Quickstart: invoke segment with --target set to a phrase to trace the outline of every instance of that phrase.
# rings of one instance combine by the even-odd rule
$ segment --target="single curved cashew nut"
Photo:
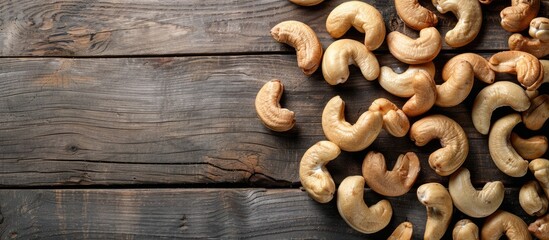
[[[366,3],[358,1],[349,1],[341,4],[332,10],[326,21],[326,28],[329,34],[334,38],[341,38],[348,29],[352,26],[362,33],[365,33],[365,39],[364,43],[368,50],[372,51],[378,48],[382,44],[386,34],[385,24],[381,13],[374,7]]]
[[[481,239],[486,240],[498,240],[501,236],[505,234],[508,239],[519,240],[530,240],[531,236],[528,231],[528,227],[524,221],[519,217],[511,213],[502,210],[498,210],[487,218],[481,230]]]
[[[365,181],[362,176],[351,176],[344,179],[339,186],[337,193],[337,207],[340,214],[345,221],[354,229],[362,233],[374,233],[379,231],[386,227],[390,221],[393,212],[390,203],[386,200],[382,200],[375,204],[369,207],[365,203],[363,198]]]
[[[322,57],[322,46],[315,32],[307,25],[298,21],[284,21],[273,27],[270,32],[272,36],[276,41],[287,44],[295,48],[297,57],[298,66],[302,69],[303,73],[309,76],[315,72],[320,65]]]
[[[549,18],[543,17],[538,17],[533,19],[532,19],[530,23],[529,34],[532,38],[534,38],[538,39],[543,42],[549,42]]]
[[[420,64],[432,61],[439,53],[442,47],[442,39],[437,29],[433,27],[421,29],[418,39],[413,39],[397,31],[393,31],[387,35],[387,43],[389,50],[393,56],[404,63],[413,64]]]
[[[418,72],[422,72],[430,76],[434,80],[435,72],[435,66],[432,61],[424,64],[414,65],[409,65],[408,69],[402,73],[399,74],[394,72],[390,67],[385,66],[381,67],[380,74],[378,78],[379,83],[383,89],[392,94],[399,97],[411,97],[414,95],[413,82],[414,77]]]
[[[322,66],[322,71],[325,81],[332,85],[343,83],[348,79],[350,73],[349,70],[349,65],[353,64],[359,67],[364,77],[368,80],[374,80],[379,76],[380,70],[379,64],[375,55],[366,48],[365,45],[357,41],[349,39],[341,39],[334,42],[327,48],[323,57]]]
[[[538,182],[533,179],[522,186],[519,193],[519,203],[524,211],[531,216],[541,216],[545,214],[547,210],[549,202]]]
[[[351,124],[345,120],[344,113],[345,104],[339,96],[335,96],[327,103],[323,111],[322,118],[322,127],[325,134],[328,139],[339,146],[343,150],[352,152],[356,151],[360,151],[368,147],[375,139],[381,130],[383,125],[383,117],[381,113],[377,111],[373,112],[369,110],[362,114],[354,125]]]
[[[435,27],[438,23],[438,19],[436,15],[432,12],[419,4],[418,0],[395,0],[394,3],[397,14],[405,23],[408,26],[418,31],[425,28],[431,27]]]
[[[490,155],[493,161],[498,168],[499,169],[506,174],[512,177],[521,177],[525,175],[528,169],[528,162],[521,157],[512,146],[510,142],[510,135],[514,127],[522,121],[519,113],[513,113],[497,120],[494,124],[490,132],[489,137],[488,144]]]
[[[531,137],[527,139],[522,138],[516,133],[512,132],[510,139],[511,144],[520,156],[525,159],[535,159],[543,156],[549,147],[549,143],[547,137],[540,135]]]
[[[520,51],[505,51],[494,54],[489,60],[490,65],[493,70],[497,72],[517,74],[517,78],[520,83],[529,90],[535,90],[543,83],[544,79],[543,80],[544,71],[540,62],[534,55]]]
[[[508,40],[509,50],[523,51],[529,53],[538,58],[541,58],[549,54],[549,42],[543,42],[539,39],[532,39],[522,36],[519,32],[510,36]]]
[[[325,0],[288,0],[291,2],[298,5],[303,6],[313,6],[319,4]]]
[[[434,152],[429,157],[429,165],[438,175],[447,176],[451,174],[459,168],[464,163],[469,151],[469,145],[467,137],[461,126],[453,120],[443,115],[432,115],[423,118],[414,123],[410,130],[410,138],[418,146],[423,146],[433,139],[438,138],[442,147]]]
[[[364,159],[362,167],[362,173],[367,185],[373,190],[378,193],[385,196],[400,196],[408,192],[413,185],[420,171],[420,165],[419,160],[416,154],[412,152],[408,152],[399,156],[394,166],[392,171],[387,171],[387,168],[383,154],[372,151],[371,150]]]
[[[467,61],[462,61],[456,64],[453,72],[448,79],[443,79],[446,81],[440,85],[436,86],[437,91],[435,105],[443,107],[452,107],[457,105],[464,101],[472,90],[474,81],[474,75],[473,68]]]
[[[520,0],[512,0],[512,6],[503,9],[500,13],[501,21],[501,25],[506,31],[511,32],[519,32],[526,29],[529,25],[532,19],[536,17],[539,11],[540,7],[540,0],[526,0],[528,1]]]
[[[539,158],[531,161],[528,166],[530,170],[534,175],[544,192],[545,196],[549,196],[549,160],[541,158]]]
[[[522,113],[522,118],[525,125],[528,129],[533,130],[537,130],[541,129],[549,117],[549,94],[543,94],[538,96],[531,100],[530,108]]]
[[[549,214],[539,218],[528,226],[528,230],[536,237],[541,240],[545,240],[549,239]]]
[[[518,85],[508,81],[500,81],[488,86],[487,86],[479,92],[474,101],[472,109],[472,119],[474,127],[482,134],[486,135],[490,130],[490,122],[492,113],[496,108],[504,106],[509,106],[515,110],[520,112],[525,111],[530,107],[530,101],[524,90]]]
[[[283,93],[284,88],[280,80],[275,79],[266,83],[259,91],[255,100],[255,106],[258,116],[264,125],[271,130],[281,132],[289,130],[295,125],[295,116],[294,112],[280,106],[279,101]]]
[[[479,240],[479,230],[478,226],[468,219],[462,219],[457,222],[452,232],[452,236],[453,240]]]
[[[477,54],[473,53],[464,53],[455,56],[448,61],[444,66],[442,72],[442,79],[449,79],[454,71],[456,64],[462,61],[468,62],[473,68],[474,74],[476,78],[488,84],[492,84],[495,80],[495,73],[490,67],[489,61]]]
[[[457,47],[461,47],[473,41],[479,33],[482,23],[482,14],[481,7],[478,1],[474,0],[432,0],[432,2],[439,12],[444,14],[450,11],[458,18],[458,21],[454,28],[446,33],[445,40],[448,45],[455,48]]]
[[[407,222],[403,222],[397,226],[397,227],[388,238],[387,240],[408,240],[412,239],[413,230],[413,226],[411,222],[405,221]]]
[[[420,186],[417,190],[417,196],[419,201],[426,206],[427,212],[427,218],[424,235],[424,239],[441,239],[449,226],[453,210],[452,200],[447,190],[440,183],[427,183]]]
[[[300,162],[299,174],[301,183],[303,187],[307,192],[311,198],[321,203],[326,203],[332,200],[335,191],[335,184],[330,174],[326,168],[325,165],[336,158],[340,153],[339,147],[334,143],[327,141],[320,141],[308,149],[303,156]]]
[[[503,201],[505,189],[503,183],[499,181],[489,182],[485,184],[482,190],[477,191],[471,182],[469,169],[461,168],[451,175],[449,182],[449,192],[452,198],[454,205],[462,212],[472,217],[479,218],[488,216],[496,211]]]
[[[414,76],[412,83],[414,94],[404,105],[402,109],[406,114],[406,115],[411,117],[420,115],[428,111],[434,104],[437,98],[436,85],[433,78],[429,75],[423,72],[420,72]]]
[[[376,111],[380,112],[383,116],[383,127],[387,132],[393,136],[398,137],[402,137],[406,135],[409,131],[410,125],[408,118],[405,113],[401,110],[393,103],[387,99],[383,98],[377,98],[370,106],[368,111]]]

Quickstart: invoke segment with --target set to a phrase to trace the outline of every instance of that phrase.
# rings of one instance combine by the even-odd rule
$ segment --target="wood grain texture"
[[[394,213],[390,223],[385,229],[375,234],[362,234],[349,227],[340,216],[334,200],[327,204],[319,204],[308,197],[305,192],[295,189],[202,189],[129,189],[107,190],[0,190],[0,208],[2,219],[0,223],[0,238],[5,239],[171,239],[175,238],[196,239],[214,238],[239,239],[386,239],[398,224],[407,220],[414,224],[414,239],[422,239],[425,226],[426,208],[418,202],[414,191],[397,198],[389,198]],[[528,223],[536,220],[524,213],[518,204],[518,190],[507,188],[504,202],[500,208],[517,214]],[[444,239],[450,239],[453,226],[456,222],[466,216],[455,209],[450,228]],[[370,206],[383,198],[367,190],[364,199]],[[480,227],[484,219],[471,219]]]
[[[52,0],[48,1],[18,0],[18,1],[0,1],[0,56],[107,56],[182,54],[201,54],[279,52],[294,52],[292,48],[274,41],[269,33],[270,29],[279,22],[286,20],[300,20],[310,25],[317,33],[325,49],[333,40],[325,31],[325,21],[330,11],[345,0],[337,0],[327,1],[315,7],[301,7],[284,0],[250,0],[242,1],[192,0],[188,1],[172,0],[161,1],[149,0],[108,0],[98,1],[76,0]],[[495,1],[491,5],[483,7],[484,15],[481,33],[474,42],[465,47],[469,50],[498,50],[508,48],[507,41],[509,34],[499,26],[499,12],[511,2]],[[377,8],[383,14],[388,31],[398,30],[413,37],[418,34],[406,27],[396,14],[392,1],[374,0],[368,2]],[[437,28],[443,35],[454,26],[457,20],[451,13],[442,15],[435,10],[430,1],[423,0],[422,4],[435,12],[440,20]],[[543,0],[539,16],[547,16],[549,12],[549,1]],[[363,40],[363,35],[353,30],[347,37]],[[452,49],[445,44],[443,49]]]
[[[296,67],[294,55],[254,55],[250,56],[217,56],[170,58],[114,58],[82,59],[50,58],[0,59],[0,134],[0,186],[13,186],[156,184],[230,184],[267,187],[294,187],[299,184],[298,167],[303,153],[316,142],[325,139],[321,126],[321,113],[327,101],[335,95],[341,95],[346,103],[346,117],[351,122],[355,122],[375,98],[386,97],[401,107],[406,99],[394,97],[383,90],[376,81],[366,82],[354,66],[348,83],[333,87],[324,82],[319,72],[308,78]],[[440,146],[434,142],[424,147],[416,147],[408,137],[394,138],[383,131],[367,150],[356,153],[343,153],[327,166],[338,184],[347,175],[360,174],[362,160],[367,151],[374,150],[384,153],[391,168],[398,155],[410,150],[418,153],[422,169],[418,183],[433,181],[446,182],[448,178],[437,176],[427,163],[428,155]],[[428,114],[439,113],[452,117],[462,125],[470,141],[470,154],[464,166],[470,168],[475,184],[480,185],[488,181],[501,180],[508,186],[520,186],[523,180],[532,179],[531,175],[517,180],[506,176],[495,167],[489,156],[486,138],[475,131],[470,116],[471,104],[476,94],[484,85],[478,81],[473,92],[463,104],[453,108],[434,108]],[[273,132],[264,127],[257,117],[253,106],[256,93],[264,83],[278,77],[286,86],[281,104],[296,112],[297,123],[294,129],[286,133]],[[378,56],[381,65],[388,65],[401,70],[406,68],[388,54]],[[441,66],[451,55],[442,55],[437,58],[437,64]],[[497,80],[514,80],[515,76],[502,73]],[[511,109],[503,109],[495,112],[494,119],[508,113]],[[549,132],[546,127],[537,134]]]

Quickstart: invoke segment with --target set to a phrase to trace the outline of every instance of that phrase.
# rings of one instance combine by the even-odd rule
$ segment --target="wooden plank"
[[[341,95],[347,103],[346,112],[348,121],[354,122],[375,98],[387,97],[401,107],[406,99],[394,97],[382,90],[378,83],[364,80],[357,69],[353,69],[349,82],[333,88],[323,81],[320,72],[307,79],[295,65],[294,55],[254,56],[219,56],[172,58],[111,58],[89,59],[45,58],[0,59],[0,134],[0,186],[98,185],[127,184],[233,184],[268,187],[277,186],[291,187],[299,184],[298,167],[303,153],[316,142],[325,139],[321,126],[321,114],[326,102],[335,95]],[[436,142],[425,147],[417,147],[407,138],[394,138],[382,131],[379,137],[367,150],[356,153],[342,153],[339,158],[328,165],[337,183],[350,174],[359,174],[362,160],[367,151],[374,150],[385,153],[391,168],[398,155],[407,151],[417,152],[421,160],[422,172],[417,183],[433,181],[447,182],[447,178],[439,177],[427,164],[428,155],[438,147]],[[501,180],[508,186],[517,186],[532,175],[519,180],[508,177],[498,170],[489,157],[486,138],[475,131],[470,118],[471,102],[483,84],[477,81],[474,91],[465,103],[453,108],[435,108],[429,113],[441,113],[449,116],[461,123],[468,135],[471,147],[465,166],[472,170],[473,182],[483,185],[486,181]],[[297,112],[297,126],[288,133],[275,133],[265,128],[258,119],[253,106],[256,93],[265,82],[273,78],[280,78],[287,87],[281,104]],[[403,69],[402,65],[389,55],[380,55],[381,64]],[[498,80],[513,80],[513,75],[500,75]],[[438,57],[437,63],[443,63],[450,55]],[[495,112],[500,117],[510,109]],[[547,133],[547,127],[537,133]]]
[[[383,230],[375,234],[362,234],[349,227],[340,216],[334,200],[327,204],[320,204],[312,200],[303,192],[296,189],[267,190],[263,189],[129,189],[109,190],[59,189],[57,190],[0,190],[0,202],[2,221],[0,225],[0,235],[2,239],[126,239],[130,238],[165,239],[181,238],[280,239],[294,238],[305,239],[386,239],[398,224],[408,219],[414,226],[414,239],[422,239],[425,226],[426,208],[418,202],[415,192],[388,199],[393,207],[393,216],[388,226]],[[536,220],[526,215],[518,204],[518,190],[508,188],[501,208],[519,215],[528,223]],[[370,206],[383,198],[367,190],[364,199]],[[456,221],[467,217],[455,209],[450,229],[444,239],[450,239],[451,230]],[[472,219],[481,227],[484,219]]]
[[[0,56],[85,56],[130,55],[195,54],[206,54],[264,52],[293,52],[292,48],[274,41],[268,31],[278,23],[285,20],[300,20],[310,25],[317,33],[325,48],[334,40],[325,31],[325,21],[330,11],[345,0],[327,1],[315,7],[301,7],[284,0],[254,0],[240,1],[194,0],[190,1],[168,0],[164,1],[144,0],[135,1],[125,0],[108,0],[98,1],[76,0],[55,0],[47,1],[20,0],[18,1],[0,1]],[[499,12],[510,2],[504,1],[496,1],[489,6],[484,7],[483,29],[475,41],[467,46],[467,50],[500,50],[508,48],[507,41],[509,34],[499,26]],[[396,14],[392,1],[372,0],[367,1],[381,11],[384,17],[388,31],[397,30],[413,36],[415,32],[406,27]],[[436,12],[440,19],[438,27],[442,34],[453,28],[457,20],[452,14],[439,14],[428,0],[423,0],[422,4]],[[547,16],[549,12],[549,1],[543,0],[539,16]],[[363,36],[354,30],[348,37],[362,40]],[[446,44],[443,49],[451,49]]]

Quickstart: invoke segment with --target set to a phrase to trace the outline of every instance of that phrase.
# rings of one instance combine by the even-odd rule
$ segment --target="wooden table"
[[[344,0],[331,0],[314,7],[300,7],[285,0],[163,0],[104,0],[98,1],[76,0],[5,0],[0,2],[0,231],[1,239],[58,239],[265,238],[302,238],[385,239],[400,222],[407,220],[414,224],[414,238],[422,238],[427,211],[416,199],[416,187],[427,182],[439,182],[447,186],[448,178],[437,176],[427,163],[428,154],[439,147],[438,142],[417,148],[408,137],[396,138],[383,132],[367,150],[356,153],[343,153],[327,167],[338,185],[346,176],[360,174],[362,160],[368,151],[375,150],[384,153],[391,168],[398,154],[415,151],[421,159],[421,172],[414,188],[404,196],[388,198],[395,211],[388,227],[374,235],[363,235],[352,229],[341,219],[334,202],[319,205],[300,189],[298,167],[302,154],[316,142],[325,139],[321,126],[321,113],[326,101],[338,94],[346,101],[346,118],[353,123],[375,98],[386,97],[400,106],[407,100],[389,95],[377,83],[364,80],[356,67],[347,83],[333,87],[324,82],[320,71],[307,78],[297,66],[294,48],[273,41],[268,31],[277,23],[291,19],[305,22],[315,29],[325,49],[333,40],[324,27],[327,14]],[[434,108],[427,114],[440,113],[457,120],[467,133],[471,148],[464,166],[471,170],[473,184],[480,189],[488,181],[501,180],[507,189],[502,208],[515,213],[529,223],[535,218],[527,216],[518,203],[518,188],[534,177],[530,173],[522,178],[511,178],[500,172],[493,163],[488,152],[487,138],[474,129],[470,116],[472,101],[485,84],[477,81],[471,94],[464,103],[452,108]],[[253,105],[256,93],[265,82],[274,78],[282,79],[286,87],[282,104],[297,113],[297,127],[286,133],[276,133],[265,128],[257,118]],[[474,42],[456,50],[445,45],[435,61],[438,71],[450,57],[462,52],[476,52],[486,57],[507,48],[508,33],[499,26],[499,13],[510,1],[495,1],[491,6],[483,6],[484,16],[481,33]],[[383,14],[388,31],[398,30],[412,36],[418,35],[405,26],[395,13],[392,1],[369,0]],[[407,67],[390,56],[385,44],[375,52],[381,64],[403,71]],[[454,26],[456,19],[452,14],[437,13],[440,19],[438,28],[443,35]],[[372,204],[383,198],[367,189],[365,201]],[[518,125],[517,130],[525,136],[549,132],[547,125],[535,134]],[[542,0],[539,16],[549,16],[549,1]],[[510,113],[511,109],[497,109],[492,120]],[[517,81],[514,75],[498,74],[497,80]],[[353,31],[344,37],[362,40],[363,35]],[[451,224],[466,216],[456,210]],[[432,4],[423,1],[423,5],[433,10]],[[481,226],[483,219],[473,219]]]

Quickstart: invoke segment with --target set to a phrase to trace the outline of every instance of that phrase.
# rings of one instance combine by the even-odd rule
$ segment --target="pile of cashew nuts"
[[[439,176],[450,176],[447,188],[439,183],[425,183],[417,188],[417,199],[426,207],[427,215],[424,239],[441,239],[449,227],[454,208],[473,218],[487,218],[480,230],[470,219],[462,219],[453,228],[452,235],[455,239],[498,239],[504,234],[510,239],[531,239],[533,235],[541,239],[549,239],[549,214],[546,214],[549,204],[549,160],[541,158],[548,149],[548,138],[542,135],[524,139],[512,131],[521,122],[532,131],[540,130],[549,117],[549,95],[537,91],[541,84],[549,81],[549,60],[538,59],[549,54],[549,19],[537,16],[541,0],[515,1],[501,12],[501,27],[510,32],[519,32],[529,28],[530,39],[516,33],[509,38],[510,50],[494,54],[488,59],[473,53],[462,53],[450,59],[442,68],[442,84],[435,84],[435,67],[432,61],[440,53],[444,39],[448,46],[458,48],[471,43],[479,33],[482,23],[481,4],[489,4],[490,0],[432,0],[433,5],[442,15],[450,11],[458,18],[457,24],[443,38],[436,27],[438,20],[437,15],[419,4],[417,0],[394,0],[395,11],[408,27],[419,31],[419,38],[413,39],[396,31],[387,34],[382,14],[373,6],[361,1],[344,2],[332,10],[326,21],[326,31],[334,38],[340,38],[352,27],[365,35],[364,42],[347,39],[336,40],[324,50],[314,30],[304,23],[297,21],[284,21],[271,28],[271,34],[276,41],[295,47],[298,67],[309,77],[321,66],[323,78],[330,85],[345,84],[350,74],[349,64],[357,65],[366,80],[371,81],[377,80],[384,90],[396,96],[409,99],[401,108],[385,98],[376,99],[354,124],[347,122],[344,115],[345,101],[338,95],[327,102],[322,113],[322,128],[327,140],[316,143],[304,153],[299,166],[299,174],[302,186],[311,198],[320,203],[330,202],[336,193],[337,208],[343,219],[354,229],[363,233],[375,233],[385,228],[391,220],[393,212],[390,202],[384,199],[368,207],[363,198],[365,184],[380,195],[393,197],[405,194],[412,188],[420,171],[419,157],[412,151],[399,156],[392,170],[388,170],[382,153],[371,151],[365,156],[362,167],[362,176],[350,176],[344,179],[337,188],[325,165],[338,157],[341,151],[356,152],[368,148],[382,130],[396,137],[408,136],[419,147],[437,138],[442,147],[429,155],[428,164]],[[499,208],[504,198],[505,187],[501,181],[488,182],[480,191],[471,184],[470,171],[462,166],[469,153],[469,141],[462,127],[449,117],[438,114],[423,116],[432,106],[453,107],[463,102],[470,95],[474,79],[480,80],[485,86],[474,99],[471,116],[474,127],[481,135],[487,135],[490,157],[502,172],[513,177],[522,177],[530,170],[536,178],[520,188],[519,203],[526,213],[540,218],[528,226],[520,217]],[[283,93],[283,83],[279,80],[271,80],[260,89],[255,100],[255,105],[258,116],[265,126],[274,131],[289,131],[296,123],[294,112],[280,106],[279,101]],[[385,40],[392,55],[400,61],[411,65],[405,72],[397,73],[387,66],[380,66],[374,52]],[[411,239],[413,227],[410,222],[402,222],[388,239]],[[492,114],[498,107],[511,107],[516,112],[500,118],[491,124]],[[495,81],[496,73],[516,74],[518,84],[510,81]],[[323,0],[289,0],[304,7],[319,4]],[[408,117],[421,117],[412,125]]]

